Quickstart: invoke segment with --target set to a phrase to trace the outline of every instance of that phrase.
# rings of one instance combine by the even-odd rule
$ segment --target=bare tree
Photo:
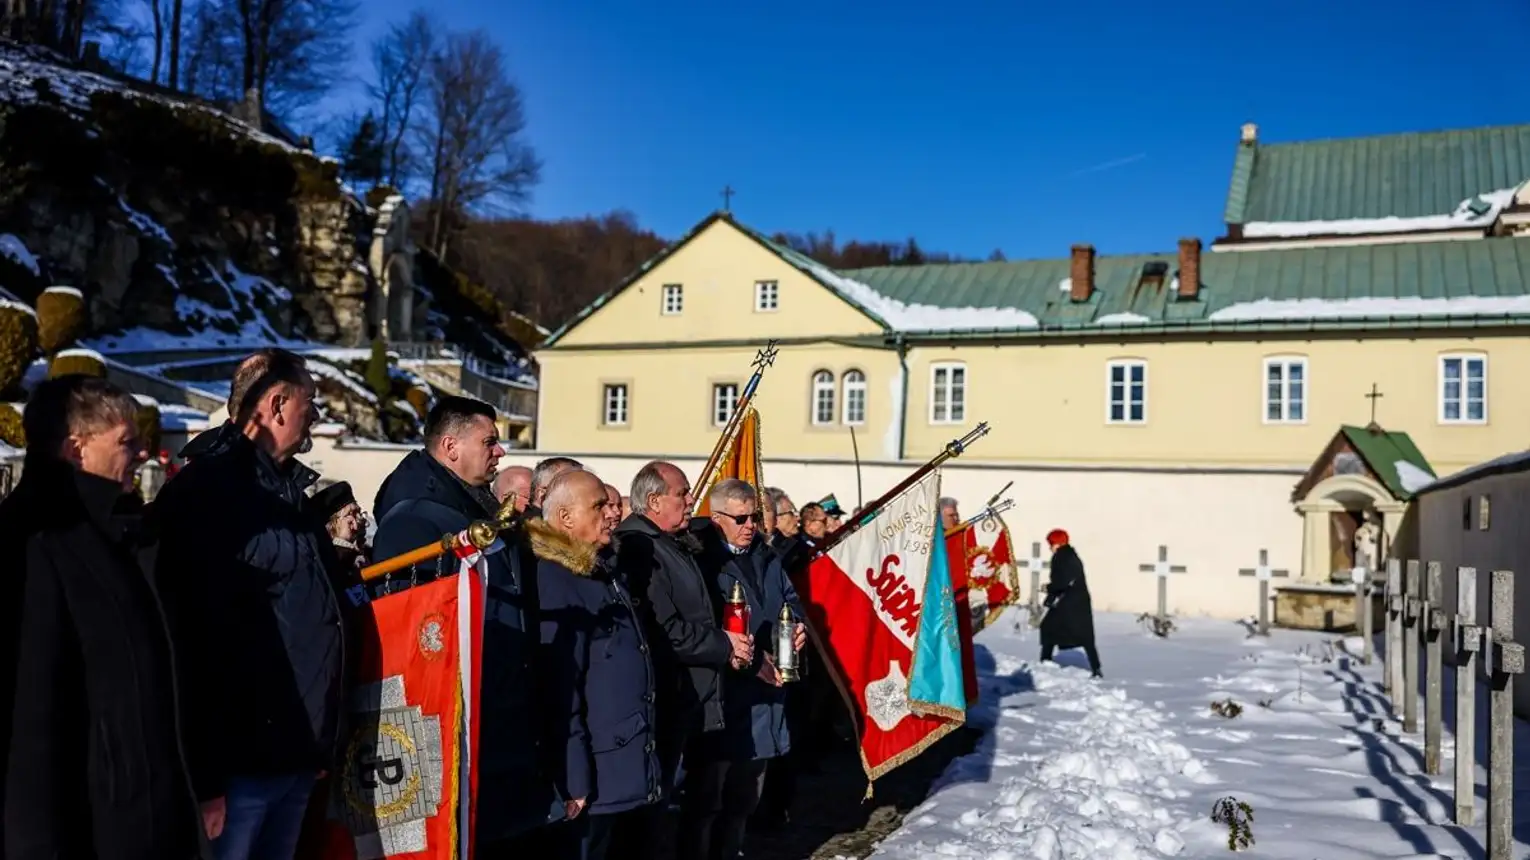
[[[438,45],[435,24],[425,12],[416,9],[405,21],[391,25],[389,31],[372,44],[372,63],[375,80],[368,89],[375,103],[384,154],[382,181],[397,189],[416,175],[419,163],[412,146],[409,133],[416,123],[426,75]]]
[[[528,200],[541,166],[531,146],[523,140],[526,123],[520,90],[508,75],[501,50],[484,31],[449,34],[429,65],[426,78],[426,111],[416,132],[423,151],[429,154],[431,223],[428,242],[438,256],[444,258],[454,225],[467,215],[514,212]]]
[[[212,100],[223,101],[238,100],[243,94],[240,88],[241,67],[236,35],[238,27],[229,7],[218,0],[202,0],[192,7],[187,28],[183,75],[180,88]]]
[[[172,89],[180,86],[180,65],[183,10],[183,0],[171,0],[171,14],[169,34],[169,58],[167,83]]]

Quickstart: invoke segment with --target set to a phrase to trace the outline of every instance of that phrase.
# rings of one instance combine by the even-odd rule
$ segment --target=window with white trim
[[[627,384],[605,384],[603,390],[603,402],[602,413],[604,426],[624,426],[628,424],[629,392]]]
[[[827,370],[819,370],[813,375],[811,388],[812,410],[812,424],[822,426],[833,424],[836,416],[836,386],[833,373]]]
[[[679,284],[667,284],[662,287],[662,315],[679,315],[683,309],[683,286]]]
[[[865,374],[858,370],[849,370],[843,376],[842,382],[843,396],[843,409],[842,424],[856,426],[863,425],[866,420],[867,386]]]
[[[929,420],[930,424],[955,424],[965,421],[965,399],[966,369],[964,364],[952,362],[934,363],[931,368],[930,403]]]
[[[755,286],[755,312],[772,312],[779,309],[779,286],[777,281],[756,281]]]
[[[1146,387],[1146,363],[1141,361],[1114,361],[1107,364],[1107,396],[1108,400],[1107,423],[1138,424],[1145,422]]]
[[[720,427],[726,425],[733,416],[736,409],[739,397],[739,386],[735,383],[719,383],[713,385],[712,408],[712,420],[714,425]]]
[[[1264,360],[1264,423],[1306,423],[1305,405],[1307,382],[1307,360],[1303,357],[1271,357]]]
[[[1481,354],[1454,354],[1440,356],[1439,377],[1439,422],[1443,424],[1481,424],[1487,422],[1486,383],[1486,356]]]

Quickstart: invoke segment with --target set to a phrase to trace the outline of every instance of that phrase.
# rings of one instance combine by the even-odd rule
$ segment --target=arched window
[[[843,424],[855,426],[862,425],[866,422],[867,383],[864,373],[858,370],[849,370],[843,376]]]
[[[834,423],[836,415],[835,401],[836,389],[834,376],[829,370],[820,370],[814,374],[812,382],[812,424],[817,425],[828,425]]]

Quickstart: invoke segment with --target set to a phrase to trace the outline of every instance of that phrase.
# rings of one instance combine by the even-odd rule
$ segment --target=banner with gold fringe
[[[759,502],[759,510],[763,510],[766,502],[763,496],[764,479],[762,467],[760,421],[758,413],[753,407],[748,407],[743,416],[733,429],[732,438],[727,441],[721,462],[708,486],[697,488],[695,492],[697,516],[709,516],[711,510],[706,496],[718,482],[731,478],[740,479],[755,487]]]

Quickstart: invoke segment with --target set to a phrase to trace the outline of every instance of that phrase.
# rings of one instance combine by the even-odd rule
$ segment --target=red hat
[[[1046,536],[1047,543],[1052,547],[1056,547],[1068,545],[1070,541],[1068,533],[1064,530],[1060,529],[1053,529]]]

